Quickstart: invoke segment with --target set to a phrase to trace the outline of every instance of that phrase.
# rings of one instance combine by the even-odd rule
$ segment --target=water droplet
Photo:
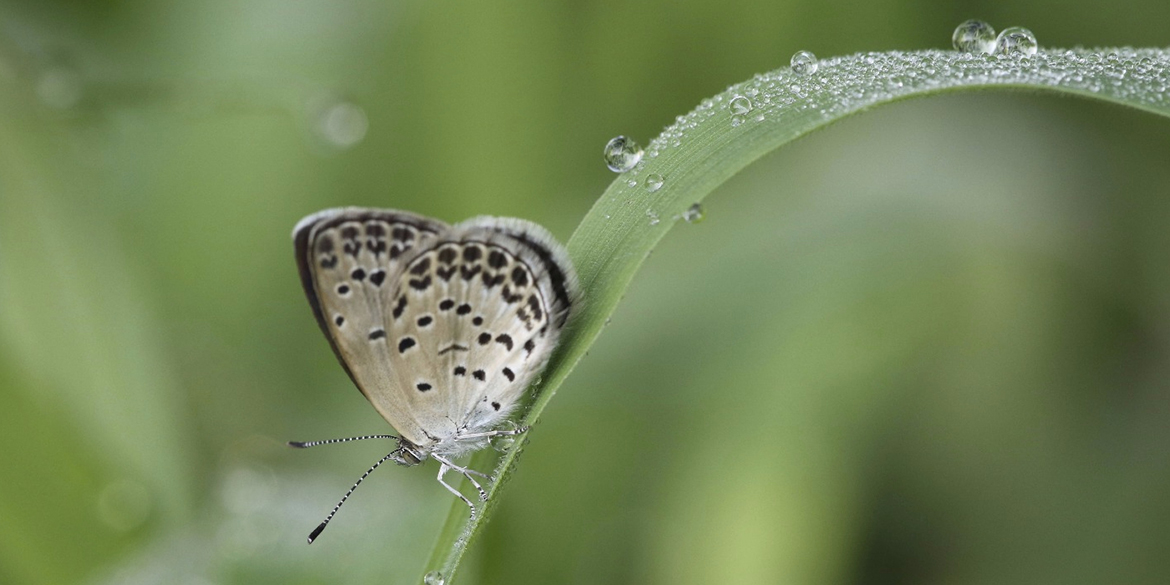
[[[649,219],[649,225],[654,226],[661,222],[658,214],[651,209],[647,209],[646,214]]]
[[[664,185],[664,178],[659,174],[650,174],[645,179],[643,183],[645,188],[649,192],[656,192]]]
[[[444,585],[445,581],[441,573],[437,571],[431,571],[426,574],[423,579],[424,585]]]
[[[964,53],[977,53],[990,54],[995,50],[996,42],[996,34],[992,26],[983,21],[972,19],[962,23],[953,31],[952,42],[955,49]]]
[[[816,57],[811,51],[802,50],[795,53],[792,57],[790,62],[792,70],[796,73],[802,75],[810,75],[816,72],[819,65]]]
[[[1033,33],[1028,29],[1021,27],[1010,27],[1000,32],[996,40],[995,53],[1000,55],[1023,56],[1029,57],[1037,54],[1038,43]]]
[[[317,112],[314,128],[318,136],[331,146],[342,149],[348,149],[360,143],[366,135],[368,128],[368,118],[363,108],[351,102],[345,101],[333,101],[322,106]]]
[[[629,171],[640,161],[643,155],[643,148],[633,140],[623,136],[617,136],[607,143],[604,150],[604,159],[609,169],[618,173]]]
[[[733,115],[743,115],[749,113],[753,108],[751,100],[745,96],[739,95],[730,100],[729,109]]]
[[[517,436],[514,434],[509,435],[497,435],[490,440],[491,446],[494,450],[500,453],[506,452],[515,444]],[[518,425],[511,421],[506,421],[495,430],[514,432],[519,429]]]
[[[744,121],[744,116],[740,115],[732,116],[731,123],[733,127],[741,125]]]
[[[700,203],[696,203],[691,206],[683,213],[682,217],[686,222],[691,224],[700,223],[705,217],[704,209]]]

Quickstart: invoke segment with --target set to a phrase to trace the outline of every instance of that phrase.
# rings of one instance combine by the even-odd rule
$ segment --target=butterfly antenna
[[[312,544],[319,535],[323,532],[327,525],[350,496],[365,479],[377,468],[386,461],[399,453],[400,449],[397,449],[382,458],[367,470],[346,493],[319,526],[311,532],[308,538],[308,544]]]
[[[290,441],[287,443],[290,447],[299,448],[307,448],[319,445],[328,444],[341,443],[353,441],[372,439],[398,439],[398,437],[391,435],[369,435],[364,436],[305,442]]]

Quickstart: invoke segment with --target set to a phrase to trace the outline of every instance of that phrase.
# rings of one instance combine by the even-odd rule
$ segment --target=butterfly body
[[[430,456],[445,462],[482,448],[513,411],[556,347],[578,293],[576,277],[564,248],[542,227],[522,219],[478,217],[453,225],[404,211],[361,208],[341,208],[322,211],[300,220],[292,233],[302,284],[318,323],[347,374],[375,408],[398,432],[400,448],[391,458],[402,465],[419,464]]]

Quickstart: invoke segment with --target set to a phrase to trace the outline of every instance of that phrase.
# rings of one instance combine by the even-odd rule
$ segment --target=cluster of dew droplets
[[[1038,45],[1035,35],[1028,29],[1019,26],[1006,28],[997,35],[993,27],[984,21],[972,19],[963,22],[956,27],[952,35],[952,43],[955,49],[963,53],[976,54],[992,54],[1011,57],[1032,57],[1038,52]]]
[[[1040,50],[1031,32],[1013,26],[999,33],[986,23],[968,20],[956,29],[951,39],[958,51],[936,50],[873,52],[823,59],[802,52],[792,56],[792,65],[757,75],[701,102],[693,111],[680,116],[646,147],[644,160],[641,149],[620,137],[606,146],[606,161],[616,172],[632,171],[623,182],[653,194],[674,178],[642,170],[645,164],[679,147],[714,123],[745,129],[752,122],[771,120],[786,132],[802,132],[863,109],[911,95],[972,86],[1047,86],[1087,93],[1096,93],[1143,108],[1170,109],[1170,52],[1164,49]]]
[[[912,94],[960,87],[1029,85],[1055,87],[1108,95],[1135,105],[1166,109],[1170,104],[1170,53],[1160,49],[1062,50],[1034,50],[1033,38],[1024,31],[1008,29],[998,35],[1003,57],[989,58],[983,53],[992,30],[979,27],[978,43],[965,34],[958,34],[960,45],[975,53],[937,50],[874,52],[820,60],[816,74],[800,74],[788,67],[758,75],[709,99],[665,129],[647,148],[651,158],[678,146],[705,124],[718,122],[742,125],[751,120],[797,118],[800,128],[811,128],[853,112]]]

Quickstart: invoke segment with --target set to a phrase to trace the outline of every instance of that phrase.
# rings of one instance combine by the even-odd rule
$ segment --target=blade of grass
[[[569,240],[568,247],[581,279],[584,302],[546,372],[538,394],[526,415],[525,424],[534,425],[554,393],[596,339],[645,257],[689,208],[750,163],[778,147],[849,116],[883,104],[944,93],[996,89],[1054,92],[1106,101],[1170,117],[1170,49],[1044,50],[1029,58],[984,56],[934,50],[910,52],[866,53],[824,60],[814,74],[802,75],[785,68],[756,76],[704,101],[651,142],[642,161],[634,169],[619,176],[600,197]],[[495,481],[488,487],[489,497],[475,518],[468,519],[465,505],[455,500],[425,568],[450,584],[467,549],[498,502],[500,489],[514,470],[523,446],[522,440],[501,455],[485,451],[476,455],[472,466],[483,470],[495,463]],[[663,182],[659,189],[646,188],[648,176],[657,175]]]

